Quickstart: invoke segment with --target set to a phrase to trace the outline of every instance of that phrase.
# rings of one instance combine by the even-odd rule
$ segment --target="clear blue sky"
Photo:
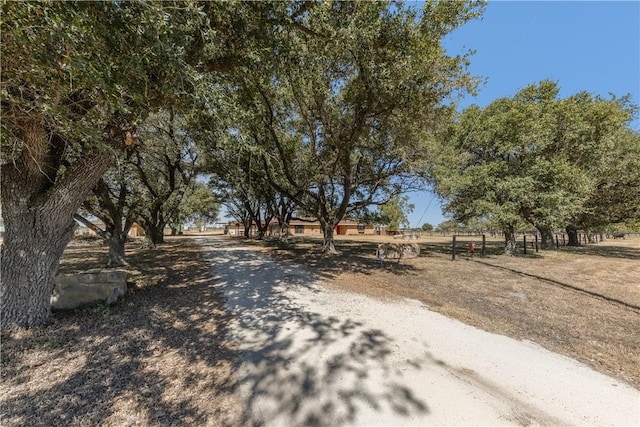
[[[630,94],[635,105],[640,103],[640,1],[489,1],[482,17],[466,24],[445,38],[444,43],[451,56],[471,49],[477,51],[471,58],[470,70],[474,75],[486,78],[486,83],[479,88],[478,97],[466,97],[460,107],[476,104],[482,107],[501,97],[511,96],[527,85],[546,79],[556,81],[561,88],[560,97],[566,97],[583,90],[605,97],[612,93],[618,96]],[[410,202],[416,205],[414,211],[408,218],[412,227],[418,227],[427,222],[435,226],[444,220],[438,199],[428,192],[410,194]],[[637,117],[632,124],[633,129],[640,130],[640,121]]]

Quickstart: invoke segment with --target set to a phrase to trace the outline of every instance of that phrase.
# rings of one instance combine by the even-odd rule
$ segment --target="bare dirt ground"
[[[131,268],[130,292],[123,302],[109,307],[103,306],[56,313],[52,325],[3,334],[1,352],[0,424],[6,426],[124,426],[215,425],[232,424],[232,408],[236,407],[234,393],[233,366],[237,359],[236,349],[225,339],[228,317],[221,290],[215,285],[197,247],[187,239],[170,241],[157,250],[141,250],[138,245],[130,245],[127,251],[129,261],[138,268]],[[102,266],[107,248],[95,242],[73,242],[66,251],[61,266],[61,274]]]
[[[310,239],[293,241],[288,247],[267,246],[271,256],[303,263],[327,279],[336,288],[384,299],[410,298],[419,300],[435,311],[487,331],[537,343],[550,350],[579,360],[599,371],[625,381],[640,390],[640,239],[614,240],[584,247],[535,252],[513,257],[500,256],[500,241],[489,241],[489,256],[483,259],[469,256],[464,249],[466,241],[480,242],[478,237],[458,237],[459,254],[456,261],[450,260],[451,237],[429,237],[418,240],[423,250],[418,258],[402,260],[398,265],[388,260],[383,267],[374,256],[377,243],[393,239],[373,237],[339,238],[336,244],[342,254],[336,259],[319,254],[319,241]]]
[[[131,244],[127,251],[131,264],[131,291],[124,302],[110,307],[96,307],[55,314],[53,323],[47,327],[2,334],[0,408],[2,425],[217,425],[234,424],[238,402],[238,385],[234,373],[240,356],[237,345],[228,341],[229,315],[223,290],[202,257],[201,251],[190,239],[170,239],[165,246],[150,252]],[[405,298],[418,300],[437,312],[485,330],[537,343],[548,349],[576,359],[600,371],[640,388],[640,308],[640,264],[640,239],[611,241],[572,250],[547,251],[511,258],[497,255],[499,242],[492,242],[492,255],[483,260],[462,255],[453,263],[449,254],[450,238],[435,237],[419,240],[423,250],[419,258],[380,265],[374,254],[379,238],[338,239],[337,244],[342,256],[328,258],[320,253],[318,240],[294,240],[284,248],[273,242],[242,241],[286,264],[301,264],[321,280],[336,288],[385,300],[401,301]],[[67,273],[100,266],[107,248],[92,242],[72,244],[65,253],[60,273]]]

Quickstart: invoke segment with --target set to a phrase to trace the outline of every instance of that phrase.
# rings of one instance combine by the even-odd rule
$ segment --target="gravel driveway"
[[[301,266],[277,263],[254,249],[226,239],[213,237],[199,239],[207,260],[211,262],[211,273],[224,287],[234,319],[231,329],[243,355],[237,374],[242,396],[241,421],[250,425],[528,425],[640,425],[640,392],[623,383],[594,371],[581,363],[546,350],[535,344],[485,332],[430,311],[418,301],[389,302],[325,288],[320,279]]]

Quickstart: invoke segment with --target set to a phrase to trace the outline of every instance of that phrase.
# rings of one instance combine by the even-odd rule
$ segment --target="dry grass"
[[[232,425],[237,423],[238,395],[232,374],[240,357],[226,333],[228,319],[222,289],[214,283],[197,247],[188,239],[177,239],[154,251],[142,250],[134,244],[128,249],[132,286],[124,303],[56,313],[51,326],[3,334],[0,403],[3,425],[71,425],[158,426],[181,425]],[[331,258],[320,254],[318,240],[294,240],[285,248],[270,242],[253,242],[256,248],[284,262],[301,263],[332,286],[381,298],[412,298],[425,302],[431,309],[489,331],[536,342],[547,348],[582,361],[596,369],[640,388],[640,310],[629,308],[640,303],[640,240],[617,241],[572,250],[546,251],[512,258],[496,255],[480,260],[461,255],[458,261],[450,261],[449,238],[431,238],[418,241],[424,250],[419,258],[381,265],[375,258],[375,247],[381,240],[373,237],[359,240],[339,238],[337,244],[343,255]],[[100,266],[106,255],[106,248],[87,241],[68,248],[61,264],[62,274]],[[491,241],[491,254],[500,253],[499,242]],[[591,294],[568,288],[562,284],[585,290]]]
[[[0,393],[3,426],[61,425],[69,426],[194,425],[230,425],[234,423],[235,387],[232,374],[237,357],[235,350],[225,339],[227,319],[222,291],[212,281],[197,247],[187,240],[175,240],[155,251],[142,251],[134,245],[127,251],[130,262],[139,268],[132,268],[134,282],[124,303],[56,313],[52,324],[47,327],[16,331],[2,336],[2,389]],[[72,245],[66,252],[61,267],[63,273],[98,267],[106,255],[106,248],[88,243]]]
[[[563,248],[513,257],[493,254],[484,259],[468,257],[463,248],[455,263],[450,259],[451,238],[432,237],[419,240],[423,250],[419,258],[403,260],[397,265],[388,261],[383,268],[375,258],[375,247],[384,238],[369,237],[357,239],[344,238],[336,243],[342,254],[335,259],[318,253],[319,243],[309,240],[294,242],[286,248],[273,247],[270,253],[279,258],[302,262],[330,281],[337,288],[381,298],[412,298],[422,301],[433,310],[488,331],[538,343],[548,349],[577,359],[602,372],[621,379],[640,389],[640,239],[608,242],[574,249]],[[499,242],[492,239],[489,253],[500,253]],[[461,249],[470,238],[458,237],[458,244]]]

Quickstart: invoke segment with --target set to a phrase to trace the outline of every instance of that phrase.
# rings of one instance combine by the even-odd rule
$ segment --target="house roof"
[[[301,217],[296,218],[292,218],[289,222],[289,226],[320,226],[320,222],[314,219]],[[350,225],[370,225],[360,221],[349,219],[344,219],[338,223],[339,226]],[[230,221],[225,225],[236,226],[242,225],[240,221]],[[271,222],[274,226],[280,222],[275,218]]]

